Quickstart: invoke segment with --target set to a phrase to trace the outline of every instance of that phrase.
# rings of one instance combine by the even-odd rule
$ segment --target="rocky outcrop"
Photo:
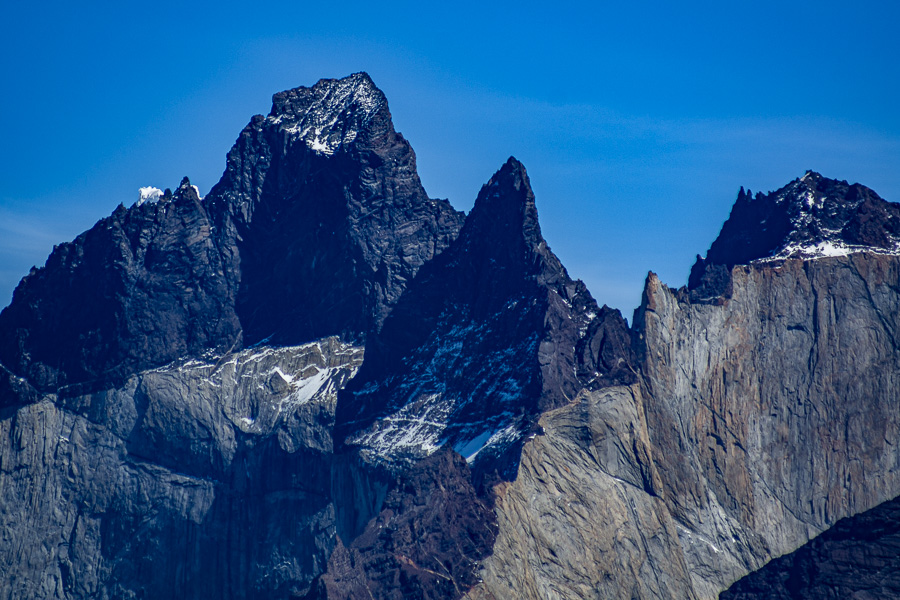
[[[898,396],[893,382],[900,358],[896,343],[899,261],[893,257],[862,253],[814,261],[789,261],[779,266],[735,267],[733,296],[720,304],[691,304],[686,290],[672,291],[651,276],[636,321],[643,379],[635,386],[582,394],[576,402],[545,414],[540,421],[543,432],[525,445],[516,480],[497,488],[498,540],[479,574],[484,582],[468,593],[471,598],[532,598],[715,598],[735,580],[801,545],[842,518],[865,510],[897,494]]]
[[[492,483],[515,474],[522,442],[543,410],[562,405],[586,386],[600,387],[612,381],[633,379],[628,330],[618,311],[598,307],[581,282],[571,280],[540,234],[533,195],[523,165],[511,158],[482,190],[457,240],[437,258],[423,267],[394,308],[381,331],[369,338],[364,370],[339,397],[335,437],[345,440],[344,455],[361,456],[375,470],[385,469],[396,475],[380,511],[366,526],[339,546],[309,598],[457,598],[475,583],[480,559],[490,554],[496,532]]]
[[[380,333],[369,340],[369,359],[339,401],[336,434],[376,462],[401,464],[425,456],[441,445],[450,446],[472,462],[505,477],[514,476],[519,444],[542,412],[569,402],[584,387],[634,379],[627,325],[618,311],[598,306],[581,281],[573,281],[541,236],[533,194],[524,167],[512,157],[483,187],[457,240],[441,255],[424,267],[392,311]]]
[[[386,497],[380,511],[347,548],[340,541],[328,563],[327,571],[317,581],[307,596],[307,600],[366,599],[402,600],[411,597],[431,599],[457,598],[477,582],[476,570],[480,560],[490,553],[496,534],[493,515],[487,502],[477,496],[468,466],[463,458],[448,448],[443,448],[401,474]]]
[[[894,499],[867,511],[841,520],[833,527],[792,553],[774,560],[758,571],[739,580],[719,597],[723,600],[822,600],[857,599],[886,600],[900,597],[900,500]]]
[[[305,591],[327,562],[336,539],[336,513],[331,497],[331,430],[337,391],[357,371],[363,351],[332,338],[306,346],[254,350],[180,363],[132,376],[121,388],[64,399],[48,396],[0,420],[0,546],[0,572],[5,573],[0,589],[1,598],[132,598],[155,597],[200,598],[267,598]]]

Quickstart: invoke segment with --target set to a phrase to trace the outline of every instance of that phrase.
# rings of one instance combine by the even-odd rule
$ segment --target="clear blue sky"
[[[252,114],[268,112],[273,92],[365,69],[387,94],[397,127],[414,145],[426,191],[468,211],[481,185],[512,154],[524,162],[532,179],[545,236],[573,276],[583,279],[599,301],[621,309],[629,319],[649,269],[673,286],[683,285],[696,253],[704,253],[721,226],[741,185],[763,191],[775,189],[811,168],[828,176],[867,184],[888,200],[900,201],[900,8],[896,2],[590,2],[551,8],[547,2],[410,3],[173,3],[6,3],[0,50],[2,145],[0,204],[0,306],[7,304],[17,280],[33,265],[42,265],[54,243],[69,240],[122,203],[132,204],[140,186],[175,187],[185,174],[206,193],[223,172],[225,154]]]

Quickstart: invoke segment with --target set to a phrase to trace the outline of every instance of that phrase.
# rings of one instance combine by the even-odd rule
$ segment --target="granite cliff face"
[[[816,599],[834,579],[815,569],[860,569],[866,594],[890,593],[894,510],[888,501],[900,495],[900,386],[900,209],[863,187],[809,173],[770,195],[741,193],[729,219],[683,289],[669,289],[651,274],[632,327],[568,274],[541,234],[535,201],[524,166],[512,157],[483,187],[468,217],[424,194],[410,146],[394,129],[384,96],[364,73],[275,94],[270,115],[254,117],[231,150],[222,180],[203,199],[186,178],[174,193],[147,193],[52,253],[46,265],[25,277],[0,317],[0,598],[472,598],[713,598],[745,575],[790,552],[729,592],[744,598],[801,591]],[[860,555],[852,524],[867,527],[880,550]]]
[[[665,496],[669,510],[684,529],[684,549],[697,588],[710,595],[771,558],[792,550],[841,519],[898,495],[896,443],[900,425],[896,379],[900,361],[900,295],[897,285],[900,263],[897,257],[858,252],[844,257],[786,261],[778,265],[739,266],[732,269],[733,296],[720,304],[691,304],[685,291],[673,293],[652,276],[635,323],[645,379],[645,410],[657,468],[668,491]]]
[[[635,312],[633,336],[641,380],[634,386],[582,394],[572,403],[542,416],[543,435],[526,445],[516,480],[497,489],[498,538],[481,574],[484,581],[468,593],[471,598],[505,598],[513,592],[526,598],[714,598],[734,581],[833,526],[841,518],[862,512],[900,493],[897,470],[900,417],[896,382],[900,359],[900,258],[882,247],[872,251],[855,249],[841,256],[754,261],[749,264],[721,265],[729,289],[716,298],[694,293],[712,279],[698,282],[698,287],[671,290],[650,274],[641,307]],[[818,185],[832,189],[854,189],[846,184],[817,178]],[[830,204],[855,200],[832,196]],[[896,205],[878,207],[890,215]],[[731,234],[727,223],[719,240]],[[716,252],[703,265],[715,265]],[[824,210],[843,211],[826,203]]]
[[[1,598],[25,598],[284,597],[308,584],[328,560],[334,542],[336,513],[331,498],[332,448],[331,429],[337,390],[357,371],[363,350],[330,338],[304,346],[258,349],[183,361],[130,376],[121,387],[63,399],[50,394],[0,420],[0,548],[0,572],[4,573]]]

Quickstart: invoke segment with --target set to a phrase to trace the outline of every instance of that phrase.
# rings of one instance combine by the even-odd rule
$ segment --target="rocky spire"
[[[236,246],[240,257],[237,307],[247,342],[295,343],[335,334],[361,341],[370,329],[377,329],[393,303],[420,267],[448,245],[458,232],[464,217],[445,201],[429,199],[419,180],[414,152],[408,142],[394,129],[385,97],[364,72],[338,80],[322,80],[310,88],[302,87],[275,94],[269,117],[254,116],[229,153],[226,173],[206,198],[217,216],[217,226],[228,245]]]

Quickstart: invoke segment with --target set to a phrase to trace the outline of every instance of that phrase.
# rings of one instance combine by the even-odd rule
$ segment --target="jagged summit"
[[[343,145],[352,142],[375,114],[386,106],[386,98],[364,71],[341,79],[322,79],[311,87],[300,87],[278,93],[273,96],[273,107],[266,120],[278,126],[295,140],[304,140],[310,149],[324,155],[332,155]]]
[[[385,96],[364,72],[344,78],[320,80],[317,84],[275,94],[270,116],[252,118],[229,153],[227,171],[208,196],[210,203],[223,208],[215,211],[218,227],[240,250],[242,271],[237,303],[246,342],[299,343],[334,334],[360,342],[371,328],[379,326],[392,304],[422,265],[446,247],[459,231],[464,217],[447,202],[429,199],[417,174],[415,154],[407,141],[394,128]]]
[[[792,258],[811,259],[842,255],[863,251],[887,254],[900,254],[900,205],[883,200],[872,190],[862,185],[829,179],[811,170],[775,192],[753,195],[742,188],[729,217],[704,259],[700,257],[692,270],[689,287],[696,288],[709,265],[721,265],[729,268],[733,265]]]

